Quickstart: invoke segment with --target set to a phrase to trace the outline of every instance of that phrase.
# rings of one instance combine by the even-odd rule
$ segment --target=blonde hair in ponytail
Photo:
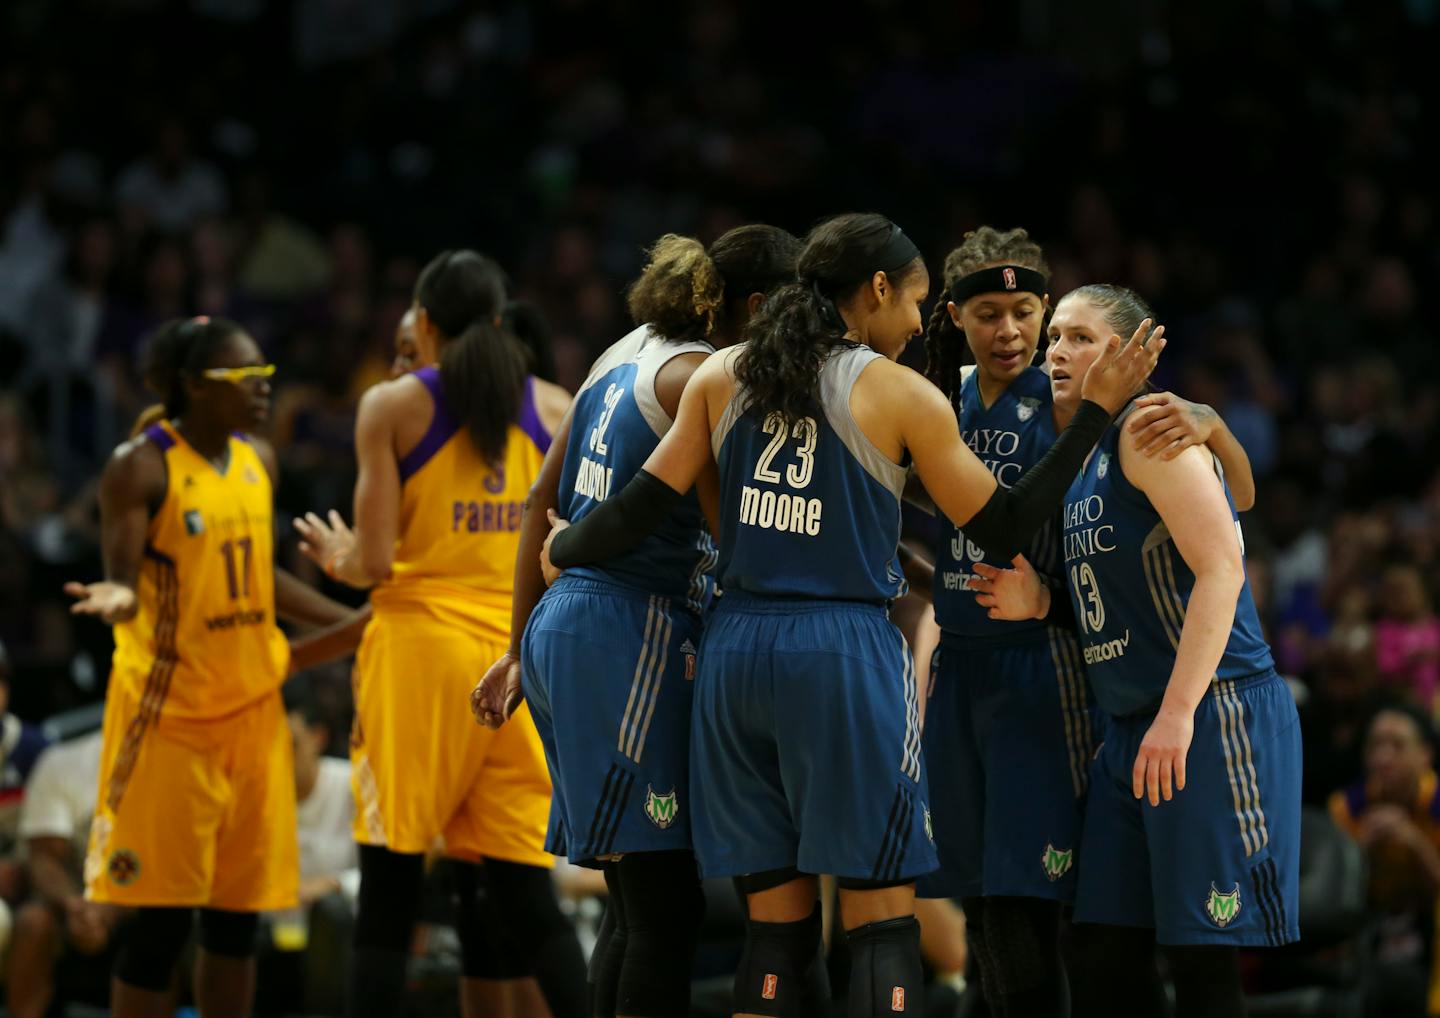
[[[724,301],[724,279],[703,246],[697,239],[674,234],[665,234],[649,249],[647,265],[627,291],[627,306],[636,325],[647,324],[666,339],[673,342],[706,341],[712,333]]]

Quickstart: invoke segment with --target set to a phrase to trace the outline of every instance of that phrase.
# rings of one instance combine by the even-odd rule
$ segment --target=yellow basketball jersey
[[[164,455],[167,477],[165,499],[150,521],[138,588],[138,613],[131,621],[116,626],[112,679],[143,704],[147,723],[165,717],[208,719],[229,715],[279,688],[288,670],[288,643],[275,622],[272,488],[263,463],[251,445],[239,436],[229,439],[229,461],[223,473],[190,446],[168,422],[160,422],[143,433]]]
[[[417,446],[401,460],[402,498],[400,528],[390,577],[371,592],[371,603],[378,621],[387,615],[420,612],[448,623],[464,626],[489,640],[508,641],[514,568],[524,499],[537,476],[550,439],[534,408],[534,379],[528,380],[519,420],[510,426],[503,461],[496,470],[484,462],[464,428],[447,411],[436,368],[429,366],[412,374],[430,390],[435,409],[429,428]]]

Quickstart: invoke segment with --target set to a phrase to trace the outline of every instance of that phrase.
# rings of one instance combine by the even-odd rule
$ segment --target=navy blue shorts
[[[1301,771],[1301,739],[1296,707],[1286,684],[1272,671],[1242,680],[1216,681],[1196,712],[1193,738],[1186,762],[1187,786],[1155,808],[1132,795],[1132,769],[1141,742],[1153,719],[1153,713],[1111,719],[1093,769],[1082,837],[1075,921],[1155,928],[1159,943],[1173,945],[1279,946],[1297,940]]]
[[[728,592],[708,621],[699,660],[692,734],[691,778],[695,847],[704,876],[730,876],[796,866],[801,872],[901,882],[932,870],[936,866],[918,724],[918,692],[912,655],[882,607],[844,602],[762,599]]]
[[[522,685],[545,750],[554,790],[545,849],[579,863],[614,853],[690,849],[692,808],[688,788],[690,718],[700,620],[676,601],[593,580],[562,576],[545,594],[528,622],[522,645]]]
[[[944,634],[932,662],[931,691],[926,710],[923,744],[931,791],[933,824],[941,869],[920,880],[916,891],[923,897],[1022,896],[1070,902],[1074,897],[1084,798],[1097,731],[1080,652],[1072,632],[1040,627],[1031,634],[1008,635],[1003,642]]]

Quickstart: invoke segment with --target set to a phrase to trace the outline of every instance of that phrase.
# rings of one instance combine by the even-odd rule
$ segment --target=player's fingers
[[[975,562],[972,566],[976,574],[988,580],[992,580],[999,576],[1001,571],[999,568],[983,562]]]
[[[1166,801],[1171,801],[1173,794],[1173,767],[1171,757],[1166,757],[1159,762],[1159,779],[1161,796]]]
[[[984,607],[995,607],[997,604],[997,599],[995,595],[988,593],[982,593],[976,595],[976,603]]]
[[[1127,430],[1133,433],[1140,432],[1144,429],[1154,426],[1156,422],[1163,421],[1168,415],[1168,411],[1163,406],[1150,406],[1133,412],[1127,424]]]
[[[1186,760],[1184,751],[1176,754],[1174,761],[1174,771],[1175,775],[1174,784],[1177,791],[1183,790],[1186,782]]]
[[[63,592],[72,597],[81,598],[87,597],[89,592],[87,586],[82,583],[74,581],[68,581],[63,586]]]
[[[1140,345],[1144,345],[1147,336],[1153,323],[1151,318],[1147,317],[1141,322],[1132,335],[1131,342]]]
[[[1190,447],[1191,443],[1187,438],[1182,437],[1174,440],[1161,452],[1161,458],[1167,461],[1172,460],[1186,449]]]
[[[1142,452],[1147,456],[1152,456],[1175,441],[1183,439],[1183,430],[1174,424],[1168,424],[1162,429],[1158,429],[1154,435],[1147,437],[1145,444],[1142,448]]]
[[[342,517],[337,510],[331,509],[328,514],[328,518],[333,529],[338,532],[344,532],[348,529]]]
[[[1132,771],[1132,794],[1137,799],[1141,799],[1144,794],[1145,771],[1147,754],[1146,750],[1143,746],[1137,756]]]
[[[1159,759],[1153,755],[1147,760],[1146,773],[1146,785],[1149,801],[1152,806],[1159,806]]]

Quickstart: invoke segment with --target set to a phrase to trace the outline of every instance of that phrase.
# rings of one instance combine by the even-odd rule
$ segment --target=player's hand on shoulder
[[[1145,394],[1135,401],[1136,408],[1126,421],[1126,429],[1133,438],[1135,448],[1145,456],[1171,460],[1188,447],[1206,445],[1215,429],[1219,417],[1209,405],[1193,403],[1169,392]]]
[[[559,569],[551,562],[550,555],[551,545],[556,535],[570,526],[569,520],[559,517],[553,509],[547,511],[549,521],[552,529],[546,537],[541,550],[541,568],[547,586],[552,585],[559,576],[563,570]]]
[[[512,716],[523,700],[523,691],[521,685],[520,660],[512,653],[507,651],[502,657],[492,664],[470,695],[470,707],[477,722],[491,729],[497,729]]]
[[[128,585],[106,581],[86,584],[72,581],[64,585],[64,592],[78,600],[70,608],[72,614],[95,616],[110,625],[126,622],[136,614],[138,603],[135,591]]]
[[[1165,345],[1163,326],[1154,326],[1149,318],[1143,321],[1129,340],[1122,346],[1118,336],[1110,337],[1104,353],[1091,364],[1082,382],[1082,397],[1097,403],[1114,415],[1129,401],[1152,372]]]
[[[977,603],[989,609],[988,616],[992,619],[1017,621],[1044,617],[1048,610],[1048,591],[1024,555],[1017,555],[1013,561],[1013,568],[998,568],[984,562],[972,563],[975,574],[971,581],[971,589],[975,591]]]

